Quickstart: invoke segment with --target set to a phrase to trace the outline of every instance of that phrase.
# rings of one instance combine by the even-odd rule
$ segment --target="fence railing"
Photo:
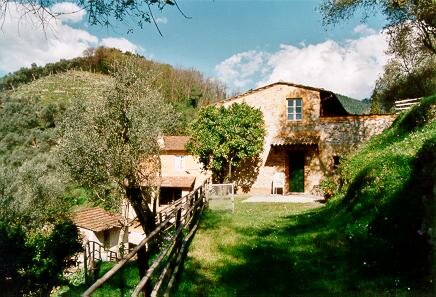
[[[414,105],[420,102],[421,98],[413,98],[415,99],[411,99],[399,100],[394,102],[395,108],[395,112],[399,113],[400,112],[404,111],[410,108]]]
[[[83,294],[83,296],[90,296],[100,287],[119,271],[143,248],[148,253],[149,244],[155,239],[160,238],[163,232],[172,228],[174,231],[173,235],[167,238],[167,244],[161,247],[153,262],[135,288],[132,296],[139,296],[141,293],[147,296],[155,296],[164,289],[163,286],[166,285],[165,291],[164,295],[168,296],[175,282],[176,275],[182,262],[183,256],[190,240],[197,229],[200,215],[206,202],[206,191],[205,191],[207,180],[202,185],[189,194],[162,210],[158,218],[159,223],[156,228],[111,269],[104,275],[92,284]],[[150,286],[152,276],[156,275],[154,283]],[[151,291],[144,289],[150,287]]]
[[[230,210],[233,214],[235,211],[235,205],[234,201],[235,189],[235,185],[232,183],[228,183],[224,184],[209,184],[207,188],[208,194],[208,205],[211,209]]]

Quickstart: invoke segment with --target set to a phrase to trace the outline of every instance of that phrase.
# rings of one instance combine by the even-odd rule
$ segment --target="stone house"
[[[273,180],[276,175],[280,174],[285,177],[284,188],[284,193],[297,192],[303,192],[313,194],[320,194],[319,185],[323,178],[332,174],[339,163],[341,158],[355,149],[365,140],[389,127],[394,119],[393,115],[369,115],[369,104],[343,96],[339,95],[327,90],[285,82],[276,82],[216,103],[219,106],[228,106],[234,103],[244,103],[260,109],[263,114],[267,131],[258,176],[251,188],[251,193],[267,194],[272,193]]]

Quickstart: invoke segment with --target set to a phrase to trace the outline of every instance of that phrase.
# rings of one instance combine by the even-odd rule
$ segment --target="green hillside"
[[[134,58],[138,67],[153,73],[154,78],[152,82],[153,86],[158,89],[166,101],[175,105],[182,105],[193,106],[206,104],[226,98],[225,87],[222,83],[208,78],[198,71],[194,69],[187,69],[179,68],[147,59],[139,55],[135,55],[128,52],[124,53],[117,49],[100,47],[96,49],[89,49],[85,51],[84,56],[66,60],[63,59],[55,63],[49,63],[43,66],[38,66],[34,64],[29,68],[24,68],[0,78],[0,91],[13,90],[22,86],[51,75],[64,73],[70,70],[76,70],[109,75],[114,72],[114,65],[116,61],[128,56]]]
[[[400,115],[389,129],[382,134],[371,139],[366,145],[344,161],[340,168],[340,189],[325,211],[337,214],[328,221],[328,227],[338,232],[334,235],[346,246],[351,267],[357,273],[372,277],[380,277],[395,278],[411,282],[416,285],[416,279],[421,281],[420,286],[434,286],[435,280],[434,268],[436,235],[435,205],[436,193],[435,189],[436,173],[436,95],[422,100],[420,104],[409,111]]]

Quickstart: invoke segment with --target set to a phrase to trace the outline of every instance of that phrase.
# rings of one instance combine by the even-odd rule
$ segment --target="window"
[[[294,99],[287,99],[287,119],[290,120],[301,120],[302,118],[302,100],[301,98],[298,98]]]
[[[184,157],[182,156],[175,156],[175,169],[176,171],[180,171],[184,170]]]

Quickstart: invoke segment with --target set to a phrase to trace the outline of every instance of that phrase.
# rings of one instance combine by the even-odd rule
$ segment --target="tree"
[[[233,104],[227,108],[223,107],[207,106],[200,111],[197,119],[193,121],[190,127],[190,131],[191,139],[188,144],[188,150],[199,157],[204,169],[212,171],[214,180],[221,183],[225,181],[230,182],[234,181],[239,185],[245,185],[246,179],[249,175],[241,174],[243,172],[256,172],[255,168],[258,167],[258,157],[263,149],[263,142],[265,134],[264,122],[262,112],[244,103],[240,104]],[[247,171],[247,165],[252,169]]]
[[[396,100],[416,98],[428,96],[436,93],[436,58],[430,59],[425,63],[412,68],[414,69],[410,72],[406,72],[402,70],[402,67],[396,59],[392,60],[385,66],[385,70],[382,76],[378,78],[372,96],[372,113],[377,113],[391,111]]]
[[[435,38],[436,32],[436,3],[432,0],[324,0],[320,7],[323,14],[323,21],[325,25],[329,25],[337,23],[352,16],[359,10],[363,15],[364,20],[371,14],[382,11],[386,17],[388,22],[386,26],[388,33],[391,37],[390,42],[391,49],[396,53],[395,43],[404,41],[405,36],[413,35],[412,42],[417,44],[422,48],[436,55],[436,42]],[[408,46],[410,49],[410,42]]]
[[[149,234],[155,229],[155,217],[148,204],[153,195],[155,180],[161,168],[157,162],[159,153],[158,138],[162,134],[171,130],[177,121],[177,115],[171,107],[163,101],[161,96],[151,85],[153,75],[136,66],[133,57],[127,57],[115,63],[114,86],[99,100],[78,101],[67,115],[64,122],[63,137],[59,146],[61,160],[66,167],[72,178],[85,187],[94,190],[96,201],[112,208],[119,208],[124,199],[130,202],[145,233]],[[145,273],[147,262],[145,250],[141,250],[138,254],[138,260],[141,276]]]
[[[162,35],[154,16],[153,9],[156,9],[160,11],[164,10],[167,6],[175,6],[178,10],[185,18],[190,18],[183,13],[176,0],[118,0],[112,1],[108,0],[92,1],[75,0],[71,2],[78,6],[79,10],[70,12],[58,12],[52,9],[52,6],[59,2],[52,0],[45,1],[31,0],[25,0],[17,2],[23,6],[23,15],[28,14],[36,15],[40,21],[43,28],[49,24],[50,19],[59,17],[64,14],[76,13],[84,9],[88,14],[88,22],[93,25],[99,25],[110,26],[114,20],[127,23],[133,20],[139,28],[143,27],[145,23],[153,23],[160,34]],[[0,20],[5,17],[8,10],[8,4],[15,2],[11,0],[0,0]]]
[[[432,0],[324,0],[321,6],[324,24],[334,24],[349,18],[359,10],[361,11],[365,20],[371,14],[381,10],[387,18],[387,24],[385,29],[389,36],[389,44],[388,53],[392,57],[385,68],[385,73],[378,80],[373,95],[373,105],[371,109],[375,112],[384,110],[389,110],[395,100],[420,97],[432,94],[436,88],[434,78],[434,67],[436,56],[436,2]]]

